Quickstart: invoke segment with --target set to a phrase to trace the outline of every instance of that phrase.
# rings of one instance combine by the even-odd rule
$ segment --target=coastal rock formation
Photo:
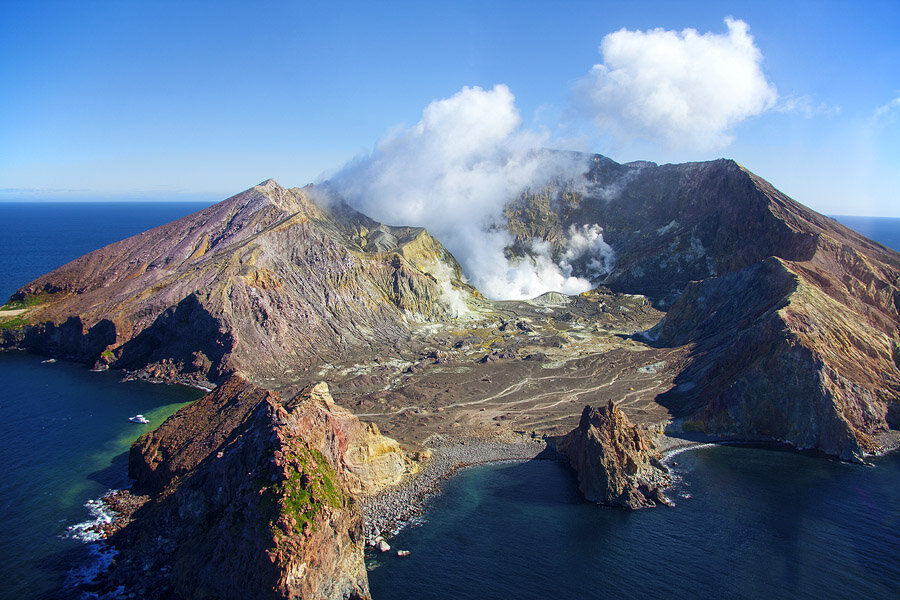
[[[751,176],[763,203],[799,236],[805,236],[804,256],[791,259],[777,254],[732,272],[689,284],[661,323],[650,334],[658,343],[670,345],[693,344],[694,361],[676,378],[677,387],[659,400],[682,413],[690,409],[683,428],[725,437],[786,442],[800,449],[814,449],[846,460],[863,461],[866,454],[891,446],[890,435],[900,429],[900,370],[895,359],[900,326],[900,256],[793,202],[759,179]]]
[[[125,553],[148,555],[171,571],[171,584],[175,593],[182,598],[287,598],[322,599],[369,598],[364,562],[362,517],[354,493],[371,492],[398,480],[405,470],[403,455],[396,443],[359,422],[352,414],[335,406],[325,383],[307,387],[288,400],[234,376],[192,405],[181,409],[155,431],[139,438],[132,447],[129,464],[135,492],[150,494],[151,500],[133,516],[133,522],[112,537]]]
[[[634,510],[654,506],[658,503],[669,504],[661,490],[670,483],[670,477],[666,468],[659,460],[659,455],[651,452],[643,435],[611,401],[607,405],[594,408],[585,406],[578,426],[560,440],[557,445],[558,452],[566,456],[578,475],[579,488],[587,500],[603,504],[622,507]]]

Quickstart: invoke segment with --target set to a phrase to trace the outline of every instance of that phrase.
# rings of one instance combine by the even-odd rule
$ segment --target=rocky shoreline
[[[371,548],[381,538],[390,537],[413,519],[422,515],[429,498],[440,493],[443,482],[451,478],[461,469],[474,465],[498,462],[536,460],[566,460],[557,454],[555,446],[542,439],[521,439],[513,441],[464,439],[451,441],[443,440],[431,449],[431,456],[423,465],[422,470],[409,476],[397,486],[360,500],[364,523],[364,531],[367,543]],[[698,441],[672,437],[662,434],[655,441],[663,459],[689,449],[708,444],[711,440]]]
[[[422,514],[428,498],[438,493],[443,482],[453,476],[458,470],[473,465],[496,462],[531,460],[541,458],[555,458],[555,454],[544,440],[536,439],[532,441],[461,441],[439,445],[432,450],[431,456],[424,464],[422,470],[409,477],[397,486],[385,490],[373,496],[361,500],[366,540],[372,546],[378,537],[391,535],[412,519]]]

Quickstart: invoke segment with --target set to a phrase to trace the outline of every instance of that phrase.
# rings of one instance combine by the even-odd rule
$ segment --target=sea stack
[[[566,456],[578,474],[579,488],[587,500],[611,506],[618,506],[634,510],[669,503],[661,491],[671,482],[668,472],[657,455],[652,453],[642,433],[610,399],[607,405],[593,408],[589,405],[584,407],[579,425],[560,440],[557,450]]]

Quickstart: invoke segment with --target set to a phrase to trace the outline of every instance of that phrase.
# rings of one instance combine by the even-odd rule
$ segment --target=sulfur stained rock
[[[461,282],[462,272],[452,255],[422,228],[383,226],[342,203],[317,203],[315,193],[307,189],[286,189],[271,179],[201,211],[91,252],[26,285],[14,294],[14,301],[29,304],[28,327],[0,330],[0,346],[19,346],[93,362],[105,351],[113,367],[148,372],[155,378],[196,383],[220,383],[234,372],[269,381],[289,363],[294,372],[354,352],[376,352],[403,343],[415,323],[426,320],[441,321],[451,317],[475,290]]]

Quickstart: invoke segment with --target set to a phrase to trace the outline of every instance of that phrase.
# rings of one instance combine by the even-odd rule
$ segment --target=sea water
[[[95,500],[109,490],[127,485],[127,450],[136,437],[158,426],[168,415],[201,395],[199,389],[134,382],[121,383],[122,374],[114,371],[92,373],[83,365],[63,361],[41,362],[47,358],[22,352],[0,352],[0,599],[67,598],[66,579],[88,575],[82,571],[98,565],[98,546],[84,543],[92,537],[79,524],[104,518]],[[202,203],[0,203],[0,304],[27,282],[89,251],[201,209]],[[145,426],[132,423],[127,418],[142,412],[151,422]]]
[[[833,218],[848,227],[890,248],[900,251],[900,218],[867,217],[855,216],[834,216]]]
[[[581,500],[573,473],[562,464],[541,461],[470,468],[447,483],[444,494],[434,499],[421,526],[406,529],[391,541],[395,548],[411,550],[411,556],[368,555],[370,581],[374,598],[567,598],[576,595],[593,598],[640,597],[652,593],[665,598],[842,597],[898,598],[900,456],[883,457],[874,468],[757,449],[716,447],[677,455],[676,507],[629,513],[601,508]],[[200,394],[197,389],[121,381],[119,372],[91,373],[85,366],[63,361],[44,363],[42,356],[6,351],[0,358],[0,599],[66,598],[65,581],[101,564],[98,546],[85,543],[82,524],[103,517],[94,501],[109,489],[127,484],[126,452],[133,439]],[[88,251],[203,208],[198,203],[0,203],[0,302],[29,281]],[[855,224],[840,220],[887,245],[900,249],[900,221],[888,219]],[[126,418],[140,412],[151,418],[148,425],[131,424]]]
[[[604,508],[582,500],[574,473],[566,464],[545,461],[472,467],[445,483],[443,494],[432,500],[421,524],[406,528],[389,541],[393,549],[410,550],[409,557],[368,551],[369,579],[373,598],[401,600],[480,600],[572,598],[621,599],[648,598],[727,598],[806,599],[841,598],[895,599],[900,597],[900,456],[882,457],[871,468],[765,449],[714,446],[680,454],[669,461],[678,480],[669,492],[676,505],[633,512]]]
[[[127,485],[127,451],[137,436],[158,426],[175,410],[200,396],[202,391],[185,387],[121,381],[123,375],[113,371],[91,372],[83,365],[61,361],[46,364],[41,357],[22,352],[0,352],[0,525],[0,597],[14,599],[55,597],[71,570],[91,566],[90,556],[98,549],[84,546],[92,538],[82,529],[74,528],[78,523],[102,518],[95,505],[92,512],[87,503],[102,496],[108,489],[121,489]],[[151,421],[146,426],[129,422],[128,417],[141,413]]]

